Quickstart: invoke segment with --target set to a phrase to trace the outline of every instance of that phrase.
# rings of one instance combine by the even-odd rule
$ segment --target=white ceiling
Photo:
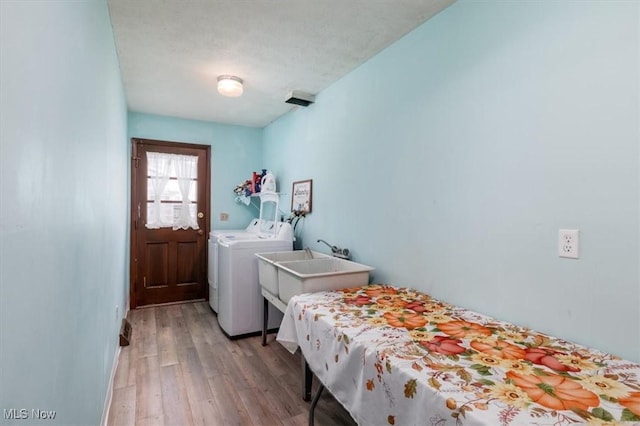
[[[284,102],[287,94],[294,90],[317,94],[356,67],[455,1],[452,0],[129,0],[108,0],[123,80],[129,109],[134,111],[262,128],[296,106]],[[239,98],[224,98],[216,92],[216,77],[225,74],[236,75],[244,80],[244,94]]]

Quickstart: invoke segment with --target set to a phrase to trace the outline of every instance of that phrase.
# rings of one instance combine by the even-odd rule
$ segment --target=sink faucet
[[[350,258],[350,253],[349,249],[345,248],[340,248],[334,245],[329,244],[329,243],[322,239],[318,239],[317,242],[319,242],[323,243],[328,246],[331,250],[333,256],[336,257],[343,259],[349,260]]]
[[[338,249],[339,248],[330,244],[324,240],[322,239],[318,239],[317,242],[321,242],[328,246],[331,249],[332,253],[338,252],[337,251]]]

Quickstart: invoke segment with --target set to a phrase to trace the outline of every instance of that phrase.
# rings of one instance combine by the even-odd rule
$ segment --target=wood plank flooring
[[[270,334],[267,347],[262,347],[260,336],[234,340],[227,339],[220,329],[215,315],[206,302],[182,304],[147,308],[130,311],[129,318],[133,328],[130,346],[122,348],[114,381],[113,397],[108,422],[109,426],[147,425],[152,426],[225,425],[281,425],[290,426],[307,424],[309,403],[301,400],[301,360],[299,352],[292,355],[276,342],[274,334]],[[324,392],[315,410],[315,425],[355,425],[349,414],[328,392]],[[314,379],[314,394],[318,380]]]

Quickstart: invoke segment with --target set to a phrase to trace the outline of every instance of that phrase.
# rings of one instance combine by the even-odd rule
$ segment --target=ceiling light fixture
[[[240,97],[243,93],[243,80],[238,77],[229,75],[222,75],[217,78],[217,89],[220,94],[224,96],[231,97]]]

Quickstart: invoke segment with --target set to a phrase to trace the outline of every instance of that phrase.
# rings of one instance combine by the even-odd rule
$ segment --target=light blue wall
[[[0,424],[96,425],[100,422],[118,340],[118,332],[127,295],[126,283],[128,268],[125,264],[127,209],[127,184],[126,106],[106,1],[43,1],[0,1],[0,154]],[[58,411],[54,421],[22,420],[6,421],[3,409],[19,409],[40,409]],[[116,316],[116,304],[121,314]]]
[[[130,112],[128,120],[129,141],[133,137],[211,145],[211,204],[212,214],[211,223],[214,229],[245,228],[252,218],[259,214],[256,208],[235,202],[235,195],[233,191],[236,185],[251,177],[252,171],[260,171],[262,164],[262,129],[169,117]],[[224,223],[218,219],[223,211],[229,214],[229,220]]]
[[[313,178],[313,213],[307,217],[302,233],[303,244],[323,251],[318,238],[352,249],[355,260],[376,266],[375,280],[418,288],[446,301],[640,361],[640,259],[639,3],[622,1],[565,2],[481,2],[459,1],[318,95],[313,106],[295,111],[264,128],[264,160],[288,191],[292,181]],[[556,255],[559,228],[579,228],[581,233],[580,260],[561,259]]]

